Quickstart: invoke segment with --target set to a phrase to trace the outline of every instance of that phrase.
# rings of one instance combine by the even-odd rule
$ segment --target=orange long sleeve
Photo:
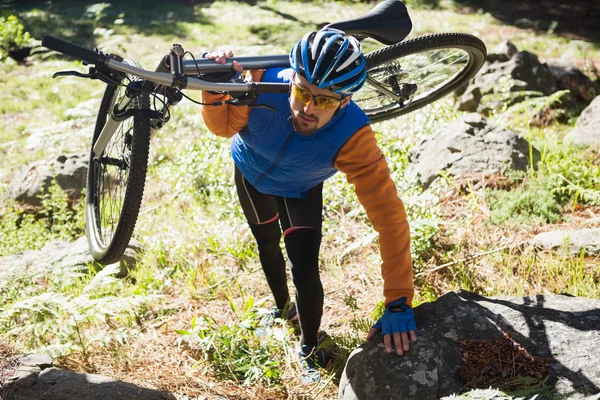
[[[208,129],[217,136],[229,138],[233,136],[247,126],[248,118],[251,110],[251,106],[236,106],[226,104],[218,106],[201,106],[201,115]],[[213,94],[203,90],[202,95],[202,103],[213,103],[226,100],[231,99],[231,95],[217,94]],[[265,70],[247,71],[247,73],[254,81],[259,82]]]
[[[384,156],[377,144],[374,133],[370,126],[365,126],[355,133],[340,150],[335,162],[335,168],[346,174],[349,182],[354,185],[356,194],[374,228],[379,234],[379,241],[381,257],[383,262],[381,267],[384,284],[385,305],[406,295],[408,305],[412,306],[412,300],[414,296],[412,261],[410,249],[410,231],[404,206],[398,195],[397,189],[390,175],[390,171]]]

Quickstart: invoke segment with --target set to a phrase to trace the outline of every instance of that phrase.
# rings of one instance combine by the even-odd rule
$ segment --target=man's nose
[[[309,101],[304,107],[304,111],[305,113],[310,115],[315,109],[314,97],[313,99],[312,95]]]

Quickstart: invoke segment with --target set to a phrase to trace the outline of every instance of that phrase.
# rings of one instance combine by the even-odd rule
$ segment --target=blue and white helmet
[[[324,28],[317,32],[309,32],[290,50],[290,66],[310,83],[322,89],[326,89],[345,96],[355,93],[363,86],[366,80],[366,62],[359,42],[355,37],[349,36],[344,39],[344,32],[336,29]]]

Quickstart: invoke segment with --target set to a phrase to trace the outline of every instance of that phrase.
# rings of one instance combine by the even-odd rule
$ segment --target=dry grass
[[[75,371],[100,374],[143,386],[205,399],[337,399],[339,369],[331,370],[317,386],[303,386],[298,378],[299,370],[294,353],[289,355],[280,387],[245,386],[236,381],[224,381],[214,375],[210,365],[182,343],[175,329],[186,329],[195,316],[209,315],[224,323],[239,323],[239,319],[229,308],[229,297],[239,306],[244,294],[250,294],[256,299],[271,299],[257,259],[227,251],[228,244],[238,251],[251,243],[249,231],[241,219],[219,220],[201,205],[193,192],[174,189],[172,178],[161,175],[176,167],[189,145],[200,141],[206,134],[195,106],[180,104],[176,121],[159,132],[153,140],[150,164],[152,184],[147,185],[143,213],[135,231],[145,240],[147,259],[143,259],[137,279],[160,280],[152,275],[164,269],[181,269],[180,279],[159,289],[164,297],[151,313],[129,326],[120,321],[107,319],[106,325],[89,327],[85,337],[102,336],[123,328],[127,334],[124,339],[94,344],[87,355],[75,352],[56,361],[57,366]],[[442,220],[434,248],[423,263],[415,264],[417,304],[461,287],[484,295],[528,295],[551,292],[573,291],[569,268],[579,264],[592,285],[585,295],[600,298],[600,261],[596,259],[563,259],[553,253],[536,253],[527,244],[538,233],[549,230],[600,226],[600,208],[581,205],[566,207],[567,222],[526,227],[491,225],[487,222],[490,212],[484,198],[485,189],[510,189],[513,185],[505,176],[493,175],[456,179],[452,187],[440,196]],[[352,318],[367,318],[382,297],[381,262],[373,230],[358,218],[336,211],[327,215],[321,254],[325,304],[321,336],[332,336],[348,333]],[[537,53],[542,61],[566,54],[574,65],[588,66],[596,74],[598,48],[581,48],[577,45],[500,23],[488,15],[458,15],[449,11],[439,12],[416,10],[411,12],[415,25],[414,34],[446,30],[471,32],[480,36],[491,49],[503,40],[512,39],[520,49]],[[228,42],[236,53],[280,54],[292,44],[295,33],[273,29],[275,36],[286,33],[286,38],[271,46],[244,31],[242,35],[221,29],[233,19],[245,26],[249,5],[241,4],[231,7],[224,1],[208,6],[207,15],[217,19],[214,31],[206,32],[195,25],[192,36],[183,41],[186,48],[196,53]],[[36,111],[35,122],[24,112],[6,113],[0,126],[0,188],[10,180],[20,165],[41,156],[26,152],[25,145],[35,126],[55,121],[58,117],[46,108]],[[304,3],[300,9],[296,3],[278,2],[278,11],[299,17],[300,30],[311,28],[314,15],[332,20],[361,15],[371,7],[365,4],[344,5],[340,3]],[[172,43],[172,38],[133,33],[113,37],[113,50],[140,61],[149,69]],[[439,111],[412,114],[381,125],[395,130],[391,140],[410,139],[417,127],[427,124],[440,129],[448,114],[431,123],[427,121],[440,115]],[[250,22],[255,25],[285,25],[282,17],[264,7],[272,3],[262,3],[252,9],[261,18]],[[16,68],[12,76],[53,72],[68,65],[54,62],[45,66]],[[0,345],[0,378],[15,354],[11,348]],[[600,163],[600,149],[590,149],[585,157]],[[74,143],[59,138],[52,151],[62,150]],[[346,304],[347,297],[355,299],[359,310],[352,312]],[[138,283],[131,278],[122,284],[133,290]],[[161,261],[156,260],[159,246],[164,250]],[[217,242],[216,249],[205,244],[210,240]],[[165,157],[165,168],[161,170],[160,157]],[[297,337],[292,337],[289,345],[292,350]]]

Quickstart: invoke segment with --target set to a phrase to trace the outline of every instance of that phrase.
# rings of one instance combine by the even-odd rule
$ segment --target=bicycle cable
[[[181,95],[190,101],[196,104],[204,106],[219,106],[228,104],[229,105],[237,106],[250,105],[256,97],[257,94],[248,92],[239,97],[242,101],[237,98],[232,96],[232,98],[227,100],[220,101],[212,103],[205,103],[197,101],[186,95],[178,89],[177,89]],[[200,68],[198,64],[194,55],[189,51],[185,51],[183,57],[189,54],[195,64],[198,76],[201,76]],[[225,95],[229,93],[223,93]]]

